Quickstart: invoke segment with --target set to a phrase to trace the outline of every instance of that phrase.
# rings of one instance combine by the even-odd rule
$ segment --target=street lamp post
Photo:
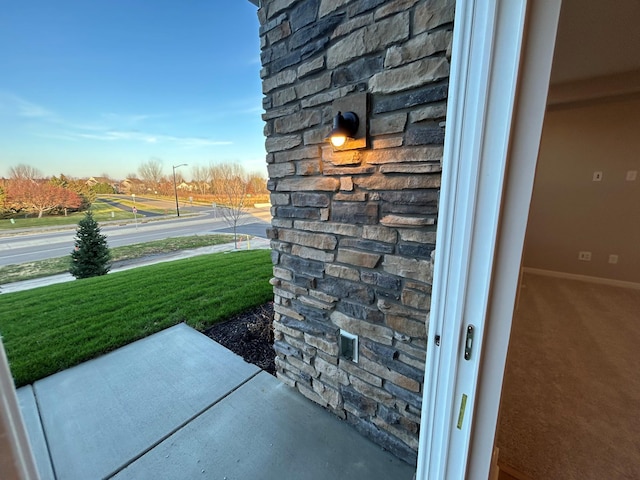
[[[182,164],[174,166],[173,167],[173,172],[174,192],[175,194],[176,208],[177,215],[179,218],[180,214],[179,209],[179,204],[177,191],[176,174],[175,172],[177,167],[178,168],[183,166],[187,166],[187,164]]]

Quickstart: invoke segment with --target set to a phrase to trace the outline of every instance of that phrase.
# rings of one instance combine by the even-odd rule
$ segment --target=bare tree
[[[253,172],[248,175],[247,179],[248,187],[248,193],[255,195],[261,195],[269,193],[266,187],[267,183],[267,180],[263,174],[257,172]]]
[[[208,189],[209,185],[208,185],[210,178],[210,169],[207,167],[197,165],[192,167],[192,178],[193,182],[197,185],[198,190],[200,194],[204,195]]]
[[[10,168],[9,173],[9,178],[16,180],[35,180],[43,178],[42,172],[36,168],[25,164],[20,164]]]
[[[150,188],[155,191],[157,190],[158,186],[162,180],[163,176],[162,170],[163,170],[162,164],[161,160],[156,158],[152,158],[139,166],[138,170],[141,180],[145,182],[148,188]]]
[[[4,185],[0,185],[0,213],[2,214],[7,210],[6,201],[6,194],[5,187]]]
[[[211,168],[215,171],[215,178],[219,189],[218,193],[222,195],[225,204],[221,210],[222,215],[224,219],[233,229],[235,249],[237,246],[237,226],[241,217],[246,210],[246,202],[248,190],[247,174],[241,165],[230,163],[223,163]]]
[[[219,186],[220,181],[219,176],[220,165],[213,164],[209,164],[208,170],[208,174],[211,193],[215,195],[221,193]]]

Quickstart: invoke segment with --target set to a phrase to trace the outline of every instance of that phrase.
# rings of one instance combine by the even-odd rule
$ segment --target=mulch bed
[[[269,302],[230,319],[216,324],[205,331],[205,334],[228,349],[241,356],[244,360],[257,366],[275,376],[275,352],[273,346],[273,302]]]

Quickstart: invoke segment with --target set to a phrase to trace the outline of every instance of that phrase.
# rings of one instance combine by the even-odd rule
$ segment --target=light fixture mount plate
[[[337,147],[333,147],[335,151],[349,150],[367,148],[368,144],[368,96],[366,92],[363,92],[350,95],[334,100],[332,104],[332,118],[340,112],[353,112],[357,115],[359,122],[358,129],[353,138],[348,138],[344,145]]]

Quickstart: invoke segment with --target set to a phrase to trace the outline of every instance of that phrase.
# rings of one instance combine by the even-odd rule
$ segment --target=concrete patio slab
[[[412,479],[415,469],[361,436],[351,427],[285,385],[269,374],[262,372],[115,476],[119,480],[198,478],[235,479],[281,479],[314,480],[336,479],[365,480]]]
[[[34,388],[55,473],[57,480],[106,478],[112,475],[149,450],[257,374],[261,370],[188,326],[181,324],[160,332],[103,356],[36,382]]]
[[[190,327],[181,324],[131,344],[116,351],[41,380],[19,391],[20,404],[42,478],[64,480],[108,478],[127,479],[183,479],[190,478],[251,479],[294,479],[308,480],[334,478],[355,480],[412,479],[415,470],[358,433],[351,427],[281,382]]]
[[[55,480],[47,445],[32,386],[28,385],[17,390],[18,402],[29,439],[34,458],[36,462],[36,466],[39,474],[40,480]]]

